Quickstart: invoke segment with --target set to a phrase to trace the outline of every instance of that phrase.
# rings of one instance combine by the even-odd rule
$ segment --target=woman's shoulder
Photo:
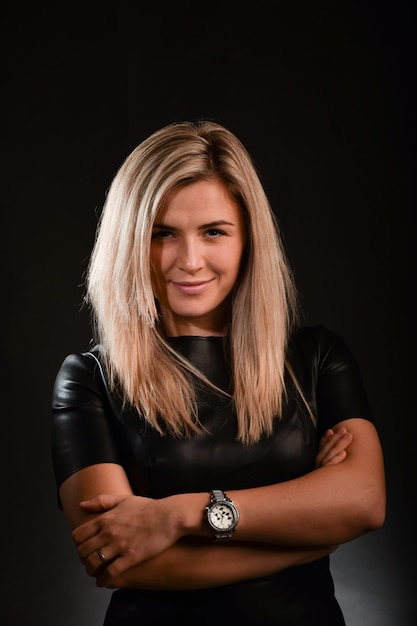
[[[91,401],[92,393],[100,393],[100,388],[104,379],[103,367],[101,361],[101,349],[98,345],[87,351],[70,353],[66,355],[61,364],[56,375],[53,387],[53,401],[54,405],[61,404],[67,404],[70,399],[77,395],[78,402],[89,399]]]

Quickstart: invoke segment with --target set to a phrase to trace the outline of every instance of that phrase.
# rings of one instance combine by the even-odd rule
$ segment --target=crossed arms
[[[375,427],[366,419],[352,418],[338,424],[321,439],[315,470],[299,478],[268,486],[227,492],[240,510],[240,520],[232,540],[226,544],[214,543],[203,513],[208,501],[208,493],[179,494],[156,500],[134,495],[122,466],[110,463],[94,465],[74,473],[61,486],[60,495],[64,511],[73,530],[72,535],[80,558],[88,574],[96,578],[97,585],[110,588],[185,589],[212,587],[266,575],[290,567],[316,560],[332,552],[341,544],[381,526],[385,518],[385,483],[382,451]],[[101,551],[109,561],[108,565],[103,564],[96,550]]]

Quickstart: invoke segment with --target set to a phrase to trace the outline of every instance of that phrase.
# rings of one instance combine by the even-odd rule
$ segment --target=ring
[[[96,549],[97,554],[102,562],[107,565],[108,564],[110,563],[110,560],[106,558],[103,554],[99,548],[97,551]]]

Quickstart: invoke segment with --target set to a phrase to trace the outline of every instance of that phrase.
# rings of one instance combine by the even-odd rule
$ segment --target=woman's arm
[[[98,517],[94,523],[85,524],[75,530],[73,534],[81,558],[89,574],[97,575],[102,564],[95,550],[100,549],[107,558],[116,560],[107,568],[107,579],[117,580],[120,574],[143,560],[144,553],[148,559],[161,553],[163,545],[168,546],[171,540],[166,525],[167,516],[164,512],[161,518],[161,502],[173,507],[180,496],[174,496],[159,502],[135,496],[119,496],[120,491],[128,494],[130,488],[121,466],[105,464],[87,468],[71,476],[62,486],[60,494],[67,515],[74,528],[85,519],[85,510]],[[300,559],[316,560],[317,556],[317,546],[310,550],[302,546],[299,551],[277,546],[274,554],[255,545],[254,560],[250,557],[250,545],[233,554],[241,554],[245,566],[243,577],[247,578],[258,575],[262,554],[268,554],[265,573],[269,573],[271,566],[273,571],[301,563]],[[346,448],[352,443],[352,434],[341,428],[336,432],[330,431],[321,439],[317,463],[330,465],[341,461],[346,455]],[[165,559],[169,565],[171,558],[190,555],[190,560],[184,572],[190,571],[189,578],[199,585],[198,578],[208,576],[204,569],[196,568],[197,561],[184,546],[171,555],[160,556],[158,563],[162,570]],[[106,488],[107,494],[79,506],[78,501],[100,491],[101,485]],[[138,583],[143,584],[143,575],[150,571],[151,565],[136,570]],[[330,553],[324,540],[319,547],[320,555]],[[156,563],[154,563],[151,577],[154,581],[159,579],[155,574]],[[204,535],[211,538],[208,528],[204,523]],[[199,521],[203,519],[203,506],[199,512]],[[205,506],[209,494],[202,494]],[[255,571],[248,570],[248,562],[255,567]],[[163,536],[157,531],[161,528],[165,529]],[[231,562],[231,576],[235,575]],[[211,542],[207,549],[209,554],[212,546]],[[184,499],[191,497],[184,493]]]
[[[294,480],[267,486],[227,492],[240,510],[240,520],[234,536],[234,540],[273,543],[281,545],[308,546],[338,545],[382,525],[385,517],[385,484],[382,452],[375,427],[365,419],[351,419],[339,424],[339,428],[345,426],[354,437],[343,462],[319,468]],[[211,537],[210,531],[203,514],[209,498],[206,492],[171,496],[157,500],[132,496],[116,498],[103,495],[84,505],[89,512],[102,513],[98,518],[74,530],[73,535],[81,558],[85,559],[96,550],[105,546],[111,558],[116,558],[125,569],[156,555],[185,536]]]
[[[288,547],[262,543],[231,542],[227,544],[208,542],[203,543],[199,540],[190,542],[186,541],[179,541],[168,550],[153,558],[131,568],[116,576],[112,575],[112,567],[101,566],[95,573],[97,586],[111,588],[130,588],[160,590],[183,590],[200,589],[224,585],[269,575],[291,567],[315,561],[333,552],[337,547],[310,548]]]
[[[222,585],[267,575],[287,568],[316,560],[334,551],[335,547],[305,548],[286,547],[262,543],[236,542],[225,544],[215,544],[211,539],[205,540],[191,537],[179,541],[168,549],[154,557],[127,569],[122,568],[121,559],[117,559],[108,566],[104,566],[97,553],[90,554],[88,558],[83,560],[88,574],[96,577],[97,586],[111,588],[173,589],[196,589]],[[66,480],[60,490],[60,496],[66,516],[72,528],[76,528],[80,525],[97,517],[98,513],[88,513],[77,503],[92,497],[97,489],[100,493],[106,489],[109,495],[119,500],[123,491],[125,495],[133,494],[122,466],[114,464],[98,464],[79,471]],[[352,437],[343,437],[343,433],[337,440],[330,435],[323,439],[322,454],[327,456],[329,462],[334,462],[343,452],[342,446],[348,445]],[[101,546],[103,554],[110,556],[110,546]],[[125,530],[129,527],[125,520]],[[118,517],[123,518],[119,511]]]
[[[344,461],[333,465],[326,465],[296,479],[263,487],[231,491],[226,494],[235,502],[240,512],[240,519],[233,540],[256,541],[292,546],[307,546],[338,545],[382,526],[385,519],[386,496],[383,455],[375,426],[369,420],[352,418],[338,424],[334,430],[345,427],[353,436]],[[179,513],[183,525],[189,529],[188,533],[205,534],[205,527],[198,515],[183,516]],[[206,503],[206,494],[192,494],[190,503],[195,502],[195,511]],[[191,509],[179,500],[177,505],[188,513]]]
[[[254,540],[291,545],[317,546],[324,544],[338,545],[382,526],[385,519],[386,495],[383,457],[378,435],[373,424],[365,419],[353,418],[340,423],[334,430],[344,426],[353,436],[344,461],[338,464],[322,466],[310,473],[290,481],[260,488],[229,492],[228,496],[234,500],[241,514],[235,535],[236,539],[248,541]]]
[[[151,589],[192,589],[212,587],[267,575],[286,568],[316,560],[334,551],[335,547],[305,548],[284,547],[262,543],[236,542],[227,544],[214,544],[211,539],[203,540],[196,538],[189,538],[178,542],[158,555],[126,570],[122,571],[120,558],[108,567],[104,566],[97,553],[90,554],[88,559],[83,559],[88,574],[96,577],[98,587],[117,588],[121,587]],[[119,500],[121,490],[127,495],[131,490],[123,469],[117,464],[101,464],[86,468],[72,475],[63,485],[60,491],[60,495],[67,518],[73,528],[97,517],[97,513],[88,513],[77,503],[92,496],[96,489],[103,491],[103,486]],[[330,460],[343,453],[333,445],[333,455],[330,454],[330,440],[328,439],[327,452]],[[341,445],[346,445],[348,438],[340,439]],[[107,547],[102,547],[102,553],[109,554]]]

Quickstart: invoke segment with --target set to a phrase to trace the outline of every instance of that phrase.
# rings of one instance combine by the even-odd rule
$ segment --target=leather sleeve
[[[352,352],[342,337],[320,326],[315,329],[318,342],[318,371],[317,404],[320,425],[319,436],[328,428],[343,420],[357,417],[374,421],[372,410],[365,389],[361,372],[357,361]]]
[[[289,361],[305,397],[317,421],[317,434],[319,438],[329,428],[346,419],[358,417],[374,422],[372,411],[365,389],[361,372],[357,361],[350,348],[342,337],[324,326],[304,326],[298,330],[293,337],[289,347]]]
[[[106,405],[106,398],[98,364],[91,354],[72,354],[66,357],[61,366],[56,377],[52,397],[52,419],[51,440],[53,465],[58,488],[70,475],[87,466],[99,463],[115,463],[122,464],[118,441],[116,420]]]

